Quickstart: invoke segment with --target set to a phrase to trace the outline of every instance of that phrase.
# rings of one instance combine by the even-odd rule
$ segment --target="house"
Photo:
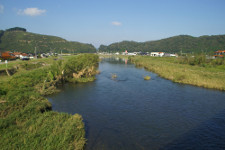
[[[224,57],[225,55],[225,50],[219,50],[213,53],[215,54],[214,57]]]
[[[1,59],[8,60],[15,60],[16,58],[16,56],[11,52],[8,51],[4,52],[0,52],[1,54],[0,55]]]
[[[170,54],[170,57],[178,57],[178,54]]]
[[[31,57],[32,55],[33,58],[32,54],[28,54],[20,52],[16,52],[12,53],[17,57],[15,58],[18,58],[22,60],[29,60]],[[30,56],[30,55],[31,55],[31,56]]]
[[[165,53],[164,56],[165,57],[178,57],[178,55],[176,54]]]
[[[28,54],[29,59],[34,59],[34,56],[32,54]]]
[[[20,58],[21,52],[14,52],[13,54],[18,58]]]
[[[126,49],[125,52],[122,52],[122,55],[127,55],[128,53],[128,51]]]
[[[138,55],[135,53],[127,53],[127,55],[132,56]]]
[[[135,52],[131,53],[127,53],[127,55],[134,56],[138,54]]]
[[[150,56],[156,57],[160,57],[164,56],[165,53],[163,52],[151,52]]]
[[[29,58],[28,54],[24,53],[21,53],[20,58],[22,60],[29,60]]]
[[[41,56],[41,58],[46,58],[50,55],[43,53],[39,56]],[[60,54],[63,55],[65,56],[65,54]]]
[[[131,52],[129,53],[126,49],[125,52],[122,52],[122,55],[126,55],[133,56],[138,54],[138,52]]]

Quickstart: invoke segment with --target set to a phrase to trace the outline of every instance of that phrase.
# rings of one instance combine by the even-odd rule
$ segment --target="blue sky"
[[[116,42],[127,40],[139,41],[140,42],[156,40],[173,36],[184,34],[195,36],[225,34],[225,13],[224,9],[225,5],[225,0],[0,0],[0,29],[4,30],[13,27],[24,27],[30,32],[42,34],[58,36],[70,41],[77,41],[85,43],[90,43],[97,47],[101,44],[107,45]]]

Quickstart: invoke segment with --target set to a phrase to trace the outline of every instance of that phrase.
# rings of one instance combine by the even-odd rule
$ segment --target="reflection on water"
[[[83,116],[86,128],[86,138],[88,139],[86,149],[129,149],[127,150],[136,149],[156,150],[159,149],[225,149],[225,114],[225,93],[218,91],[200,88],[188,85],[174,83],[168,80],[163,79],[154,74],[143,69],[137,69],[134,65],[120,59],[116,60],[112,58],[102,60],[99,66],[101,73],[97,77],[95,82],[74,85],[70,84],[66,85],[61,93],[47,97],[52,103],[55,111],[72,113],[70,114],[78,113]],[[115,81],[111,78],[111,73],[116,73],[117,77]],[[151,76],[151,80],[147,81],[142,78],[147,75]]]

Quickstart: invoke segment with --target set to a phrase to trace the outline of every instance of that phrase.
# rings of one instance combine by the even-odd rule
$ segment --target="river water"
[[[62,92],[48,97],[53,106],[53,110],[60,112],[66,112],[72,114],[78,113],[82,115],[85,123],[86,136],[87,140],[86,150],[118,150],[122,149],[133,150],[150,150],[167,149],[171,150],[198,149],[206,150],[210,149],[215,150],[225,149],[225,92],[206,89],[188,85],[180,84],[164,79],[155,74],[136,67],[125,60],[111,58],[107,58],[102,60],[99,65],[100,74],[95,77],[97,78],[94,82],[79,84],[67,84],[62,88]],[[150,75],[152,79],[147,81],[142,78],[147,75]],[[118,76],[114,80],[111,77],[114,72]]]

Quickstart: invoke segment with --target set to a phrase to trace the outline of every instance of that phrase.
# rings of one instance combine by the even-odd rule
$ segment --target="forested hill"
[[[224,50],[225,48],[225,35],[204,36],[196,37],[191,36],[187,35],[178,35],[180,36],[176,36],[160,40],[154,41],[143,42],[125,41],[117,43],[114,43],[108,46],[101,45],[99,48],[99,52],[123,52],[128,49],[128,52],[140,52],[138,51],[147,52],[160,51],[174,53],[178,53],[182,51],[184,53],[190,53],[213,52],[217,50]]]
[[[62,51],[64,53],[95,53],[96,49],[93,45],[89,44],[85,44],[78,42],[74,42],[68,41],[59,37],[53,36],[44,35],[27,32],[24,28],[15,27],[15,28],[8,29],[4,31],[0,29],[0,51],[17,51],[21,52],[34,53],[35,48],[35,46],[38,53],[48,52],[52,51],[53,52],[58,52],[58,53]]]

